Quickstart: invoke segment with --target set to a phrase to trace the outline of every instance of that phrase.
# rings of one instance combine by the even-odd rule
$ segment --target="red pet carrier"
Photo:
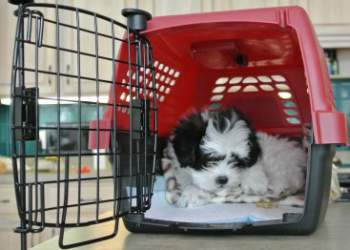
[[[236,107],[249,117],[254,128],[268,133],[292,137],[302,137],[303,127],[311,125],[313,134],[310,142],[305,204],[304,214],[285,214],[283,220],[269,224],[239,226],[240,230],[231,224],[212,225],[208,224],[188,224],[137,218],[130,214],[123,218],[129,230],[136,232],[225,231],[288,234],[305,234],[314,231],[319,222],[324,217],[328,201],[331,171],[331,164],[335,144],[345,144],[347,140],[347,128],[344,114],[335,110],[332,91],[324,60],[323,52],[319,45],[308,17],[304,10],[298,7],[283,7],[210,13],[155,17],[148,24],[148,29],[142,33],[150,42],[153,49],[156,95],[158,111],[158,139],[167,138],[179,119],[189,112],[203,108]],[[138,77],[141,87],[152,83],[152,75],[148,70],[139,75],[124,65],[116,63],[116,81],[129,83],[134,86]],[[133,87],[130,92],[128,87],[110,93],[110,98],[115,97],[117,102],[126,105],[138,94],[145,98],[154,98],[153,92],[137,92],[137,88]],[[121,108],[118,112],[120,127],[127,129],[129,125],[129,111]],[[113,111],[109,109],[104,116],[104,124],[110,124]],[[120,51],[118,59],[128,58],[127,46],[123,46]],[[104,147],[109,147],[107,142]]]
[[[260,9],[160,17],[152,19],[150,14],[142,10],[124,9],[122,13],[127,19],[127,25],[93,12],[67,6],[40,3],[34,4],[32,0],[8,0],[18,5],[16,35],[13,58],[11,92],[11,118],[13,173],[20,225],[15,231],[21,234],[21,249],[27,248],[27,233],[38,233],[49,227],[59,227],[59,245],[63,248],[81,246],[114,237],[118,230],[118,220],[123,217],[126,227],[133,232],[191,232],[289,234],[305,234],[313,232],[325,215],[329,194],[332,158],[336,144],[347,144],[346,116],[335,110],[331,88],[322,53],[307,16],[303,10],[297,7]],[[159,163],[162,146],[179,119],[190,112],[206,107],[216,109],[235,106],[250,119],[255,129],[274,134],[301,139],[304,125],[311,127],[308,149],[308,162],[304,209],[297,213],[285,213],[277,220],[235,222],[195,223],[154,219],[144,215],[152,206],[155,191],[156,167]],[[113,220],[113,232],[79,242],[65,242],[65,230],[69,227],[87,227]],[[54,174],[42,175],[39,169],[49,161]],[[109,100],[102,99],[100,90],[107,86],[109,90]],[[109,157],[111,167],[108,172],[102,164],[102,157]],[[87,175],[85,165],[94,162],[96,166]],[[71,67],[65,67],[64,61],[69,60]],[[85,92],[95,95],[86,97]],[[106,215],[106,209],[113,212]]]

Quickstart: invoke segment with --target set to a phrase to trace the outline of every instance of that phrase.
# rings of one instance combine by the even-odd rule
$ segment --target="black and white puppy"
[[[259,132],[255,132],[241,113],[234,109],[228,109],[219,111],[205,111],[192,114],[181,120],[173,132],[164,151],[162,162],[167,188],[166,198],[170,203],[180,207],[195,207],[209,203],[226,202],[255,202],[267,198],[279,199],[295,193],[303,189],[305,181],[306,153],[296,142]]]

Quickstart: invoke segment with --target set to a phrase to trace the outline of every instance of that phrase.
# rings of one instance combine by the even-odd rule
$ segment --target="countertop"
[[[206,236],[178,234],[167,235],[151,234],[134,234],[127,231],[120,219],[119,232],[115,238],[95,244],[74,249],[99,250],[148,250],[195,249],[205,250],[214,249],[222,250],[229,249],[237,249],[242,250],[251,249],[272,250],[276,249],[293,250],[341,250],[349,249],[350,243],[350,203],[337,203],[330,204],[325,221],[318,229],[315,233],[309,236],[255,236],[251,235],[243,236],[234,235],[218,236]],[[113,223],[108,222],[98,228],[92,229],[72,229],[66,233],[67,240],[81,240],[88,236],[94,236],[98,233],[102,233],[111,232]],[[58,237],[53,238],[34,247],[32,250],[52,250],[59,249],[58,244]]]

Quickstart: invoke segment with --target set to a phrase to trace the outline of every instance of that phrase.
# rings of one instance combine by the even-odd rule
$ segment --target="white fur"
[[[262,149],[262,158],[259,163],[263,165],[263,169],[268,180],[269,190],[268,195],[275,198],[293,194],[303,189],[304,188],[305,180],[306,160],[307,156],[304,150],[300,147],[296,143],[285,138],[280,138],[269,135],[265,133],[257,133],[258,138]]]
[[[203,152],[213,155],[225,155],[224,159],[215,163],[215,166],[205,167],[201,170],[195,170],[189,167],[181,168],[176,156],[172,143],[170,141],[166,149],[172,168],[164,174],[166,179],[174,177],[178,183],[178,189],[168,190],[167,195],[167,200],[171,203],[181,207],[190,207],[202,205],[213,202],[256,202],[262,199],[270,198],[279,199],[296,193],[304,188],[305,181],[306,157],[305,151],[294,142],[287,139],[269,135],[261,132],[257,133],[257,138],[262,150],[262,154],[258,161],[252,166],[248,168],[242,168],[232,167],[228,162],[232,152],[241,157],[247,157],[249,148],[247,142],[250,131],[247,129],[245,120],[238,120],[234,115],[230,122],[227,118],[226,130],[220,131],[216,130],[211,119],[206,112],[201,117],[208,119],[208,125],[200,147]],[[215,180],[219,176],[228,176],[228,182],[223,187],[218,185]],[[231,123],[235,125],[230,127]]]
[[[209,153],[223,155],[227,155],[231,153],[235,153],[239,156],[244,157],[248,154],[248,146],[246,142],[247,138],[249,134],[249,130],[246,129],[246,122],[242,120],[237,121],[232,129],[229,129],[229,123],[228,119],[225,131],[219,131],[215,129],[212,119],[209,119],[208,124],[201,148],[204,152]]]

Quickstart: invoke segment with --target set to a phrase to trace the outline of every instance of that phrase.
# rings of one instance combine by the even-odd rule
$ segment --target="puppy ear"
[[[249,151],[247,156],[242,158],[236,155],[237,154],[232,154],[231,158],[232,157],[236,163],[237,167],[244,168],[248,168],[252,166],[257,162],[261,155],[262,151],[259,143],[255,133],[251,132],[248,138],[248,145]]]
[[[248,144],[249,146],[249,150],[248,159],[246,162],[247,167],[251,167],[252,166],[257,162],[261,155],[262,151],[256,135],[254,132],[251,132],[248,139],[249,140]]]
[[[198,154],[199,146],[204,135],[206,130],[207,122],[203,120],[201,113],[197,113],[191,115],[184,119],[180,121],[178,127],[174,130],[173,135],[171,142],[173,146],[175,155],[179,162],[181,167],[195,167],[198,160]]]

